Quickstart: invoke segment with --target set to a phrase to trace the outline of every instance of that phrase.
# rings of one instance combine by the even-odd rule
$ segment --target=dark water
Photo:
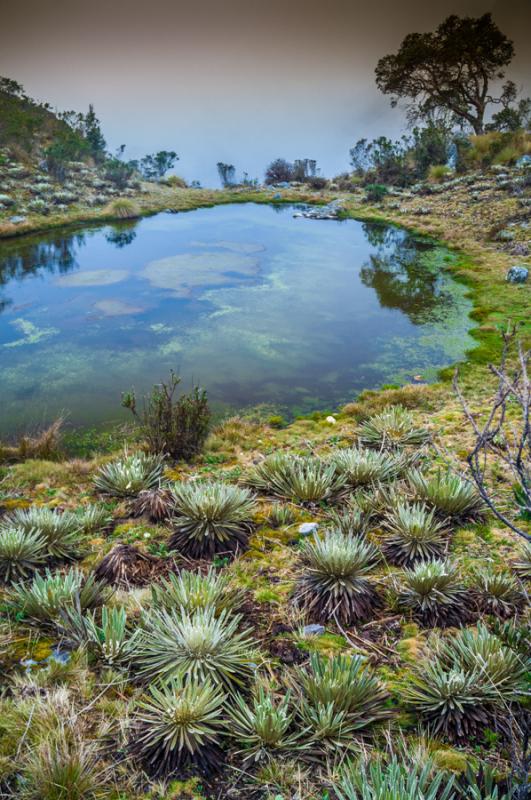
[[[293,208],[249,204],[223,206],[179,214],[162,213],[138,222],[29,237],[0,243],[0,432],[44,423],[65,410],[75,425],[103,424],[121,418],[120,392],[133,386],[142,393],[174,367],[187,385],[193,380],[206,387],[214,403],[234,409],[266,402],[297,413],[335,405],[353,398],[359,390],[420,375],[432,380],[437,369],[460,357],[469,345],[469,302],[462,287],[445,270],[453,256],[447,251],[399,229],[354,221],[321,221],[293,218]]]

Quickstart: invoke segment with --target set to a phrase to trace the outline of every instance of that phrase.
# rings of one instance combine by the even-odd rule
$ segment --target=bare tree
[[[515,366],[509,365],[509,353],[516,332],[513,327],[503,333],[503,347],[500,366],[489,365],[489,370],[497,379],[497,387],[490,409],[481,423],[472,411],[459,386],[457,369],[454,375],[453,386],[463,408],[465,416],[473,430],[475,438],[474,444],[467,457],[470,474],[483,499],[498,520],[527,541],[531,541],[531,536],[502,510],[493,490],[488,484],[487,473],[487,461],[489,454],[504,463],[515,482],[515,496],[520,518],[531,519],[531,441],[530,422],[531,386],[528,370],[531,352],[525,349],[520,341],[517,345],[517,357]],[[510,420],[509,408],[518,408],[518,421],[514,423]]]

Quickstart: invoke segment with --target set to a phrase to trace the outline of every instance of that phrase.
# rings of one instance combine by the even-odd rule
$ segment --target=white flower
[[[144,532],[143,537],[146,539],[150,538],[151,536],[152,535],[148,532]]]
[[[330,424],[336,424],[337,421],[336,421],[335,417],[330,415],[326,417],[326,422]]]

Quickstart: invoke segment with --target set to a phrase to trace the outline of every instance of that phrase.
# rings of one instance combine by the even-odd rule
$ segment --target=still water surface
[[[248,204],[221,206],[181,214],[162,213],[140,221],[32,236],[0,243],[0,433],[44,423],[65,410],[73,424],[83,426],[106,424],[121,418],[120,393],[132,386],[142,393],[174,367],[188,386],[192,380],[206,387],[213,402],[220,407],[235,409],[264,403],[295,414],[351,401],[361,389],[420,376],[433,380],[437,369],[459,358],[470,345],[470,305],[463,286],[454,281],[447,270],[453,254],[415,235],[391,227],[354,221],[309,220],[293,217],[294,208]]]

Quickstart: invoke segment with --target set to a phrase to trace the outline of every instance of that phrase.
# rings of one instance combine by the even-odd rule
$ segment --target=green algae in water
[[[361,389],[410,380],[417,374],[428,380],[441,368],[462,357],[473,341],[469,336],[471,304],[462,285],[453,280],[447,268],[455,258],[448,250],[394,227],[351,220],[339,222],[293,218],[293,208],[240,204],[177,214],[163,213],[132,224],[108,226],[29,237],[0,244],[0,361],[2,370],[0,434],[45,422],[64,410],[75,425],[96,425],[121,420],[120,394],[133,385],[139,394],[176,368],[189,386],[193,380],[206,387],[214,404],[231,409],[266,403],[291,413],[304,413],[350,401]]]

